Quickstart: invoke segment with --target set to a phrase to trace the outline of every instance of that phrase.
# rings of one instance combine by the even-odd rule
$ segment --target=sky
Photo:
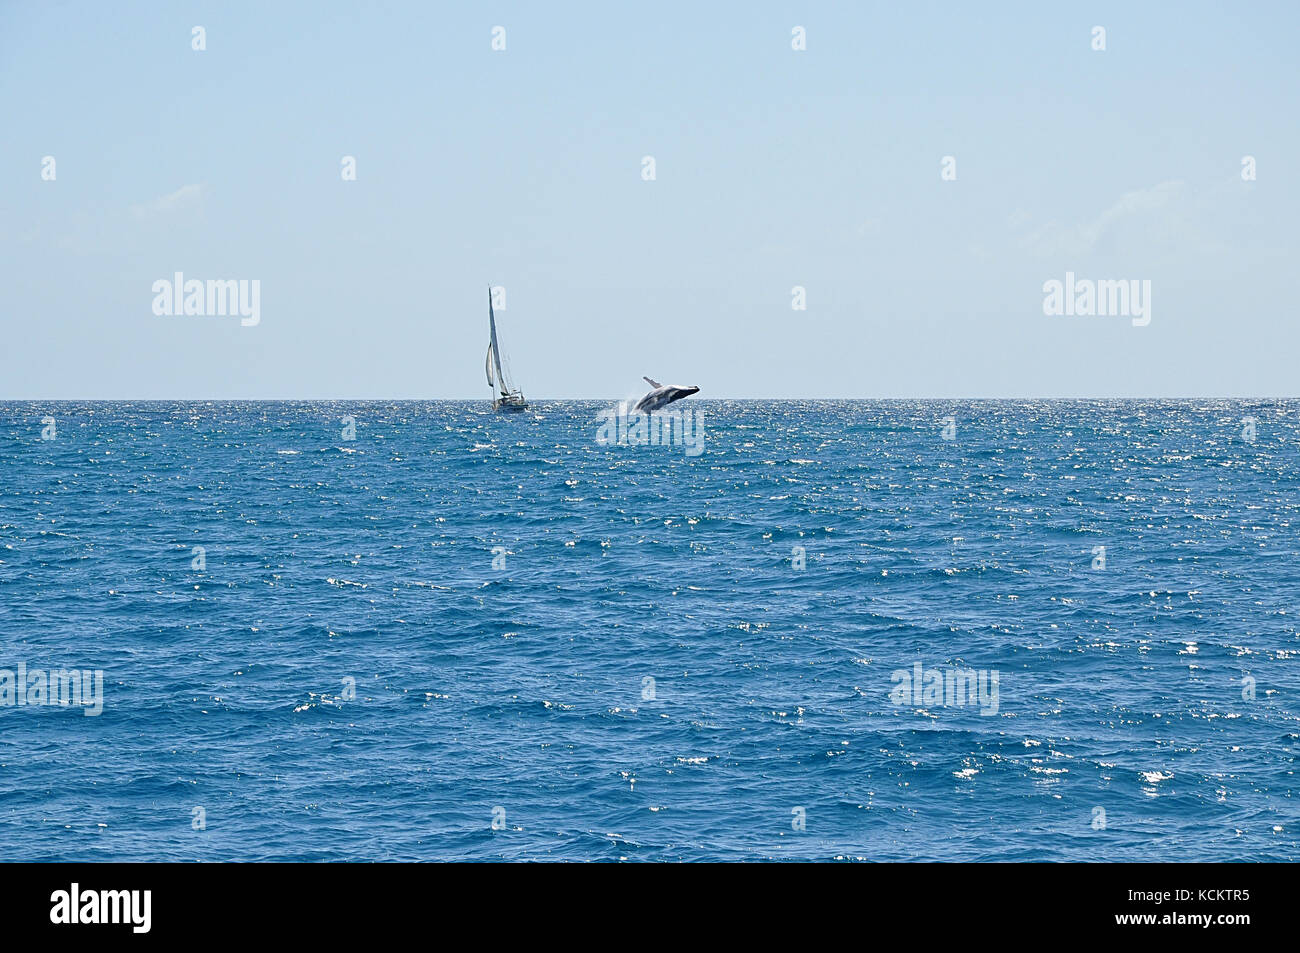
[[[505,289],[499,327],[515,380],[529,399],[619,399],[644,392],[641,376],[702,388],[700,398],[1295,396],[1300,333],[1294,288],[1300,214],[1300,72],[1295,63],[1300,3],[933,3],[134,3],[0,1],[0,331],[0,399],[486,399],[487,286]],[[237,315],[156,315],[154,282],[184,278],[259,281],[259,322],[246,326]],[[1150,282],[1149,324],[1121,315],[1045,315],[1046,283],[1078,279]],[[343,177],[344,156],[355,157],[355,180]]]

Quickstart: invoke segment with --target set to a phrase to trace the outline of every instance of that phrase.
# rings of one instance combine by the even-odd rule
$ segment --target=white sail
[[[494,410],[517,411],[527,410],[528,405],[521,392],[512,386],[503,365],[498,338],[490,286],[489,289],[490,342],[485,358],[485,376],[490,387],[494,388],[495,395],[493,403]]]
[[[512,390],[502,368],[494,313],[491,296],[491,290],[489,287],[489,309],[491,336],[488,353],[491,364],[495,369],[495,384],[499,389],[502,396],[508,396]],[[489,386],[494,383],[489,372]]]

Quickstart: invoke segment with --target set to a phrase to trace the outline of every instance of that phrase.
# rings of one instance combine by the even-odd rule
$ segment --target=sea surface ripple
[[[703,413],[705,451],[597,443],[599,402],[538,402],[527,415],[494,416],[483,402],[11,402],[0,405],[0,667],[103,669],[104,713],[93,718],[72,707],[0,706],[0,847],[6,860],[1297,860],[1297,631],[1300,403],[1283,401],[714,401],[695,398],[677,406]],[[915,667],[998,672],[998,708],[891,701],[898,674]]]

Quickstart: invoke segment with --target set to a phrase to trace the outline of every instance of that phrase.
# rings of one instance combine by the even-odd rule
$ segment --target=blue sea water
[[[1300,431],[1297,402],[775,402],[691,400],[679,406],[703,412],[704,451],[597,443],[599,402],[541,402],[523,416],[493,416],[484,402],[316,403],[11,403],[0,406],[0,669],[103,669],[103,714],[37,704],[0,707],[0,855],[9,860],[755,860],[1296,860],[1297,594],[1300,590]],[[915,667],[998,673],[997,707],[890,696]]]

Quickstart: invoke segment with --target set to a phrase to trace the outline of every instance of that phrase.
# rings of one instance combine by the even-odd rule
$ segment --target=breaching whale
[[[665,386],[654,380],[647,377],[642,378],[655,389],[640,399],[633,409],[637,412],[652,412],[668,404],[692,395],[698,392],[700,388],[696,386],[685,387],[675,386]]]

